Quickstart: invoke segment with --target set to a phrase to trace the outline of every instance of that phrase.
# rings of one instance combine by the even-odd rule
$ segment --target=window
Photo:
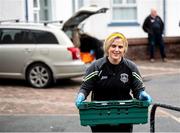
[[[44,19],[47,20],[49,19],[48,10],[49,9],[44,9]]]
[[[40,21],[47,21],[53,19],[50,17],[52,17],[51,13],[52,15],[52,11],[50,10],[52,10],[51,3],[53,1],[47,0],[41,0],[39,1],[40,3],[40,9],[39,13]]]
[[[23,30],[25,31],[22,31],[21,35],[22,33],[23,37],[22,43],[27,44],[35,44],[35,39],[32,33],[28,30]]]
[[[112,0],[112,21],[115,22],[136,22],[137,20],[137,1],[135,0]]]
[[[31,31],[34,36],[35,36],[36,42],[38,44],[58,44],[58,42],[56,38],[52,33],[43,31],[38,31],[35,30]]]
[[[5,29],[1,29],[0,32],[0,44],[11,44],[13,41],[13,35],[11,31],[12,30]]]
[[[34,21],[34,22],[38,22],[39,20],[39,12],[38,11],[34,11],[33,15]]]
[[[58,42],[56,38],[52,33],[44,31],[34,30],[30,31],[32,30],[20,29],[0,29],[0,44],[37,44],[35,43],[40,44],[58,44]]]
[[[48,1],[46,0],[44,0],[44,6],[48,6]]]
[[[34,22],[38,22],[39,21],[39,17],[40,5],[39,0],[33,0],[33,14]]]
[[[31,44],[35,43],[35,41],[32,35],[29,31],[25,30],[11,29],[1,29],[0,32],[0,43],[3,44]]]
[[[39,0],[33,0],[33,7],[35,8],[39,8]]]
[[[42,12],[41,17],[43,17],[43,20],[49,20],[50,18],[49,14],[50,12],[49,13],[50,6],[47,0],[45,0],[40,2],[44,2],[44,3],[41,9],[42,11],[43,9],[43,14]]]

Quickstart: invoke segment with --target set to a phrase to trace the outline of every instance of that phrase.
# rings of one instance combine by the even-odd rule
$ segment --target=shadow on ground
[[[67,87],[70,86],[68,87],[75,86],[80,86],[80,85],[82,82],[83,81],[79,78],[73,78],[71,79],[60,79],[58,80],[53,84],[49,87],[47,88],[46,89],[63,87]],[[3,87],[3,86],[5,87],[9,86],[20,87],[27,87],[32,88],[25,80],[13,79],[0,79],[0,86]]]

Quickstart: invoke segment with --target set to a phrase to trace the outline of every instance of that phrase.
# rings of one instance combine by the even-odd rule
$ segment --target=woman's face
[[[124,43],[122,39],[120,38],[116,38],[112,43],[109,48],[108,51],[108,57],[109,61],[113,64],[118,64],[121,60],[125,53]]]

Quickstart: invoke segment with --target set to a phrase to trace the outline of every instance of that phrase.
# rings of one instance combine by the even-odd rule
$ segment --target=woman
[[[136,65],[131,61],[125,58],[124,57],[124,56],[127,51],[128,47],[128,43],[126,38],[123,34],[119,33],[113,33],[105,40],[104,45],[105,57],[99,59],[92,63],[92,64],[87,70],[77,97],[76,100],[76,106],[78,107],[81,103],[81,102],[85,100],[91,91],[92,91],[92,95],[91,99],[94,100],[99,101],[118,100],[127,100],[132,99],[132,95],[130,93],[132,92],[134,98],[136,98],[142,100],[146,100],[150,103],[152,100],[150,96],[144,91],[145,89],[142,79]],[[108,125],[102,125],[92,126],[91,128],[92,132],[132,132],[132,124],[121,124],[119,125],[114,126]]]

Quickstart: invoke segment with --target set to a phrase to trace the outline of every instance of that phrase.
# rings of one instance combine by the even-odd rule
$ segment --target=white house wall
[[[168,0],[166,6],[167,6],[166,9],[167,7],[166,13],[167,17],[166,18],[166,35],[169,36],[180,36],[180,29],[179,25],[180,19],[180,0]]]
[[[27,1],[28,3],[28,21],[33,22],[34,21],[33,12],[33,2],[32,1],[34,0],[29,0]],[[24,1],[26,0],[22,0]]]
[[[109,10],[106,14],[96,15],[95,15],[89,19],[87,24],[86,25],[86,32],[88,32],[93,35],[98,37],[101,39],[105,38],[107,35],[113,32],[121,32],[127,36],[129,38],[142,37],[146,37],[147,35],[142,29],[142,25],[144,21],[145,17],[147,17],[149,14],[152,7],[157,9],[158,11],[159,17],[160,15],[163,20],[163,0],[137,0],[138,4],[138,20],[139,26],[108,26],[109,23],[111,23],[111,11]],[[101,7],[103,3],[103,6],[110,8],[110,0],[92,0],[91,4],[101,5]]]
[[[117,31],[124,33],[128,38],[147,37],[147,34],[142,30],[142,26],[145,18],[149,15],[151,8],[156,8],[159,16],[161,17],[165,24],[165,36],[179,36],[180,34],[180,29],[179,25],[180,19],[180,13],[179,15],[180,9],[180,0],[137,0],[138,8],[138,20],[139,26],[108,26],[109,23],[111,23],[110,12],[107,12],[105,16],[103,15],[96,17],[95,16],[91,18],[87,24],[86,28],[87,32],[90,32],[90,34],[94,35],[102,39],[104,38],[110,33]],[[93,2],[88,2],[92,4],[100,5],[103,3],[104,6],[106,6],[110,7],[110,0],[90,0]]]
[[[25,8],[24,1],[22,0],[0,0],[0,20],[11,19],[22,19],[24,20],[25,13],[25,9],[24,6]]]
[[[53,7],[52,9],[54,14],[53,15],[53,20],[62,20],[66,21],[69,17],[71,17],[73,12],[72,9],[73,11],[72,6],[72,0],[53,0],[52,5],[53,3]]]
[[[165,23],[165,35],[168,36],[180,36],[180,29],[179,25],[180,17],[179,11],[180,13],[180,0],[137,0],[138,8],[138,24],[140,25],[134,26],[109,26],[107,25],[111,23],[111,13],[110,9],[106,14],[101,14],[95,15],[88,19],[86,24],[84,28],[85,28],[85,32],[97,37],[100,39],[104,39],[107,35],[113,32],[118,31],[124,33],[128,38],[143,37],[147,37],[147,35],[142,29],[142,25],[146,16],[150,14],[150,10],[152,7],[156,8],[159,15],[164,21]],[[0,18],[1,20],[8,19],[16,19],[18,18],[22,20],[25,20],[26,13],[25,8],[25,0],[0,0]],[[68,18],[72,16],[74,10],[77,10],[78,5],[77,7],[78,0],[51,0],[52,8],[52,17],[51,15],[52,20],[62,20],[66,21]],[[96,5],[110,8],[110,6],[111,0],[84,0],[84,2],[85,6],[90,5]],[[29,21],[33,21],[33,0],[27,0],[28,1],[28,19]],[[166,7],[163,6],[165,5]]]

